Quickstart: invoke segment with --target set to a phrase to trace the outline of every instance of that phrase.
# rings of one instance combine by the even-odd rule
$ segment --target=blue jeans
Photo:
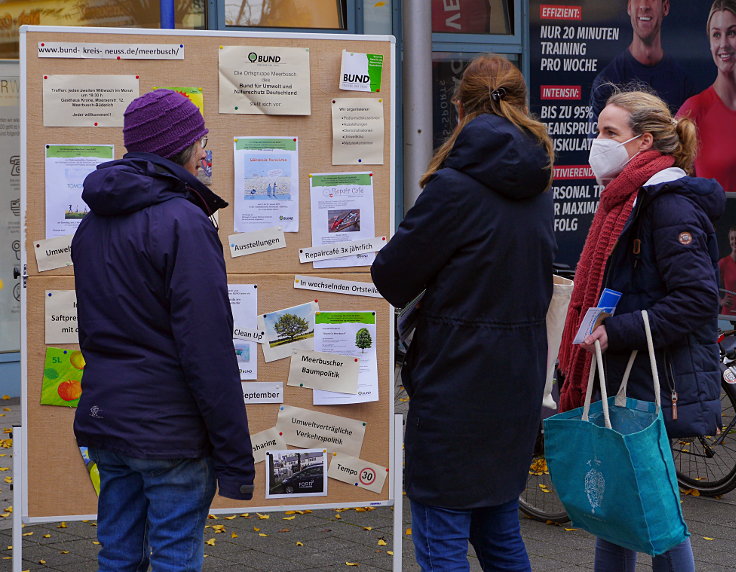
[[[596,540],[595,563],[594,572],[634,572],[636,568],[637,553],[606,541],[599,538]],[[695,572],[694,559],[690,539],[686,540],[664,553],[652,558],[652,564],[653,572]]]
[[[468,541],[472,544],[483,570],[531,571],[529,559],[521,536],[518,512],[518,500],[514,500],[502,505],[466,510],[458,510],[429,506],[411,500],[412,524],[412,533],[417,561],[423,571],[444,572],[469,571],[469,564],[467,559]]]
[[[137,459],[106,450],[89,447],[90,458],[97,463],[100,474],[100,495],[98,501],[98,537],[101,547],[98,557],[99,572],[146,572],[150,563],[154,572],[168,572],[201,571],[204,554],[204,527],[216,487],[216,479],[211,458],[191,459]]]

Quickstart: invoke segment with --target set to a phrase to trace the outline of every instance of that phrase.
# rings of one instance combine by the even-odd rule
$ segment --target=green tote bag
[[[618,546],[653,555],[661,554],[685,540],[689,535],[681,510],[679,492],[672,455],[661,411],[660,387],[647,311],[642,311],[656,399],[653,403],[626,397],[626,386],[636,352],[632,353],[617,396],[607,398],[600,347],[596,341],[596,357],[592,365],[584,406],[544,420],[545,453],[553,484],[574,525]],[[596,365],[598,366],[602,400],[591,404]]]

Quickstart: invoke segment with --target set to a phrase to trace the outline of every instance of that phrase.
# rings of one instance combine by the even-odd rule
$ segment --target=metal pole
[[[160,29],[175,29],[175,15],[174,0],[160,0]]]
[[[404,210],[408,210],[414,203],[420,192],[418,181],[425,170],[432,155],[432,55],[431,32],[431,3],[426,0],[405,0],[402,5],[403,15],[403,45],[404,141]]]
[[[393,556],[392,563],[394,572],[401,572],[403,560],[403,539],[404,535],[403,520],[403,443],[404,421],[403,413],[394,414],[393,456],[393,475],[391,475],[393,486],[394,505],[393,520]]]
[[[12,572],[22,572],[22,538],[23,492],[22,485],[24,480],[24,476],[22,471],[23,461],[23,454],[22,450],[23,436],[21,425],[13,425],[13,431],[12,435],[13,443],[13,482],[12,486],[13,490],[12,543],[13,548],[12,555]]]

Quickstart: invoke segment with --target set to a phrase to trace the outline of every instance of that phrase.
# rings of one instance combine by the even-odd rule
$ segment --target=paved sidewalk
[[[205,572],[244,571],[292,572],[329,570],[339,568],[367,571],[392,570],[392,507],[377,508],[264,513],[242,513],[218,516],[209,520],[205,535]],[[23,570],[50,570],[74,572],[95,571],[97,550],[95,521],[29,525],[24,527],[23,548]],[[718,572],[736,570],[736,491],[718,500],[685,496],[683,505],[691,532],[698,572]],[[523,535],[535,571],[569,572],[593,569],[593,540],[590,534],[564,526],[548,525],[521,517]],[[12,544],[11,515],[6,508],[12,506],[12,493],[4,479],[12,476],[12,449],[2,448],[8,441],[0,441],[0,468],[0,491],[0,571],[11,571]],[[404,571],[417,571],[410,534],[411,519],[405,502],[402,531]],[[0,430],[20,422],[19,401],[0,401]],[[651,570],[650,557],[643,556],[637,570]],[[471,571],[481,571],[477,559],[471,554]]]

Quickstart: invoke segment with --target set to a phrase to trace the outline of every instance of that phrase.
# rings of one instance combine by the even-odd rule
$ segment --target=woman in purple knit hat
[[[210,216],[228,204],[197,179],[197,166],[203,157],[208,133],[198,108],[185,97],[170,90],[157,90],[135,99],[125,111],[123,135],[128,152],[122,159],[103,164],[86,178],[82,197],[91,210],[77,229],[72,243],[80,346],[86,362],[82,394],[73,426],[79,445],[88,447],[90,458],[99,466],[101,486],[98,505],[99,571],[142,571],[194,571],[202,568],[204,524],[217,486],[220,496],[244,500],[253,498],[254,462],[232,338],[233,321],[229,304],[222,246]]]

